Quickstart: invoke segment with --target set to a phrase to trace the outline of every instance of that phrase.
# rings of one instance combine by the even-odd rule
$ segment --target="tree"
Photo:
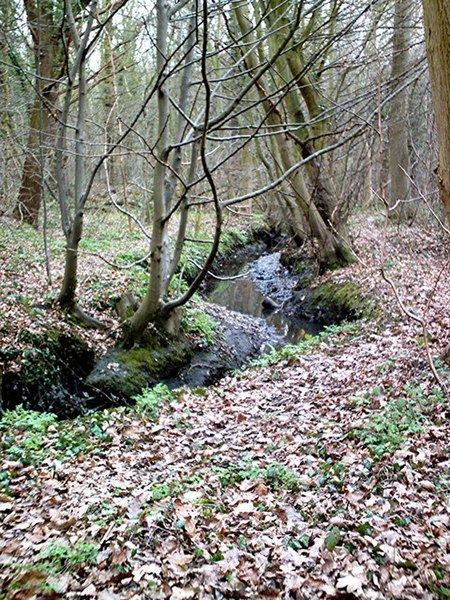
[[[394,18],[392,48],[391,75],[393,97],[390,103],[389,112],[389,159],[390,189],[389,202],[392,209],[390,216],[399,215],[402,220],[411,218],[414,213],[409,199],[410,191],[410,161],[408,141],[409,128],[408,123],[409,118],[408,103],[409,90],[405,83],[409,65],[409,51],[411,36],[411,20],[410,15],[412,7],[410,0],[395,0],[394,9]]]
[[[306,56],[303,47],[307,45],[307,39],[323,27],[323,20],[332,28],[337,17],[334,9],[322,20],[320,11],[322,4],[315,10],[304,12],[298,8],[296,25],[290,6],[275,0],[268,5],[267,14],[255,12],[255,23],[245,9],[245,4],[234,6],[234,16],[243,41],[254,48],[252,52],[245,50],[243,56],[248,72],[253,73],[260,61],[273,62],[273,66],[266,76],[259,81],[257,88],[268,124],[272,127],[272,135],[278,131],[275,141],[282,166],[285,172],[290,172],[288,180],[296,200],[297,210],[307,222],[313,237],[318,243],[319,260],[322,268],[346,265],[354,260],[344,222],[341,217],[332,180],[328,172],[328,161],[324,151],[331,134],[327,127],[322,103],[323,97],[320,88],[320,72],[326,60],[326,48],[311,58]],[[278,31],[284,31],[295,25],[299,30],[286,46],[282,54],[277,51],[282,43],[282,36]],[[281,91],[283,100],[272,101],[273,88],[269,82],[270,78],[276,82],[276,89]],[[260,26],[274,32],[266,45],[259,43],[263,36]],[[304,220],[297,220],[297,233],[304,231]],[[303,160],[306,165],[302,168],[294,166]],[[293,128],[300,129],[298,133],[289,132]]]
[[[14,213],[18,219],[37,227],[42,198],[44,161],[46,152],[43,145],[52,147],[53,143],[49,139],[49,125],[57,112],[56,101],[58,85],[65,73],[69,36],[60,0],[24,0],[28,28],[32,37],[35,66],[35,75],[33,85],[34,98],[30,110],[27,149],[23,166],[21,184]],[[73,0],[73,10],[76,15],[88,5],[91,0]]]
[[[67,244],[64,276],[59,298],[62,308],[92,325],[98,325],[78,308],[77,271],[86,212],[96,198],[108,194],[112,205],[140,228],[149,241],[147,291],[135,313],[124,324],[125,344],[133,344],[151,323],[164,327],[176,310],[190,299],[208,272],[218,248],[224,211],[260,198],[267,204],[275,202],[284,223],[298,241],[312,236],[320,267],[342,266],[354,260],[346,224],[349,196],[367,172],[363,155],[379,111],[400,92],[387,82],[388,56],[379,86],[390,94],[379,103],[371,62],[360,59],[370,33],[370,0],[358,0],[356,6],[340,0],[255,2],[249,11],[246,2],[218,3],[155,0],[142,28],[126,28],[125,1],[88,1],[83,11],[78,3],[65,0],[60,18],[65,27],[65,58],[60,90],[53,106],[58,121],[56,150],[57,192]],[[170,284],[189,258],[190,244],[198,241],[190,232],[192,214],[202,212],[210,223],[209,238],[200,240],[209,250],[193,282],[184,292]],[[127,204],[127,182],[145,191],[151,232],[133,213],[134,206]],[[41,129],[38,156],[46,150]],[[389,24],[391,17],[380,10],[378,18]],[[39,94],[41,119],[45,104]],[[119,181],[125,182],[122,201]],[[129,3],[130,15],[137,4]],[[52,180],[45,180],[51,190]]]
[[[445,208],[450,223],[450,3],[446,0],[423,0],[424,19],[426,44],[434,109],[436,120],[436,125],[439,147],[439,157],[438,176],[440,196]]]

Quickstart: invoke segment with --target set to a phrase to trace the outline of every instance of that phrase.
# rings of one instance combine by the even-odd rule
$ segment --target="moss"
[[[80,413],[82,401],[76,396],[82,388],[82,381],[92,368],[94,363],[94,353],[80,337],[56,330],[50,330],[43,334],[36,334],[24,329],[20,334],[20,342],[26,346],[23,350],[9,349],[0,351],[0,358],[6,365],[2,383],[3,409],[10,409],[22,403],[26,409],[53,412],[65,418]],[[21,362],[20,372],[9,371],[8,366],[10,362]]]
[[[192,352],[188,343],[183,339],[178,340],[167,337],[162,340],[158,340],[153,336],[147,338],[139,347],[135,347],[129,350],[121,349],[116,349],[107,353],[98,363],[87,379],[87,383],[97,395],[105,395],[114,400],[120,401],[129,400],[144,388],[153,385],[162,379],[166,379],[176,374],[182,366],[186,364]]]
[[[344,320],[349,321],[353,321],[360,318],[367,318],[375,316],[376,312],[376,303],[374,299],[365,295],[359,286],[353,282],[348,281],[339,283],[331,282],[327,282],[322,284],[311,290],[303,301],[302,306],[302,313],[309,318],[328,324],[337,323]]]
[[[351,248],[344,244],[338,246],[330,257],[325,256],[320,262],[320,272],[333,271],[338,270],[342,268],[350,265],[356,262],[356,258],[354,253]]]

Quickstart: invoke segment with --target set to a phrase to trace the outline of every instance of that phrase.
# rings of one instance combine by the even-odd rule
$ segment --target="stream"
[[[227,309],[255,317],[263,318],[274,331],[277,345],[294,344],[304,339],[306,334],[313,335],[317,334],[323,327],[317,323],[300,319],[290,315],[287,307],[292,300],[294,290],[297,280],[280,262],[281,252],[275,252],[262,255],[258,259],[246,264],[236,273],[227,274],[234,278],[218,282],[208,296],[208,301],[217,305],[226,307]]]
[[[281,254],[276,252],[263,254],[240,267],[235,262],[228,279],[215,284],[209,290],[204,310],[217,323],[218,333],[213,343],[193,347],[190,338],[182,336],[167,343],[156,344],[151,337],[147,347],[143,343],[129,350],[114,346],[97,359],[86,343],[65,333],[50,339],[48,351],[54,358],[55,369],[49,368],[50,361],[46,359],[41,370],[32,365],[38,377],[29,381],[29,370],[3,373],[2,389],[3,397],[8,399],[8,409],[23,403],[27,408],[50,411],[62,418],[71,418],[91,409],[128,403],[145,388],[164,383],[172,388],[186,386],[198,388],[213,384],[226,374],[242,367],[249,359],[257,357],[273,348],[300,342],[306,334],[313,335],[321,331],[322,325],[298,318],[294,315],[298,300],[294,297],[297,277],[281,264]]]

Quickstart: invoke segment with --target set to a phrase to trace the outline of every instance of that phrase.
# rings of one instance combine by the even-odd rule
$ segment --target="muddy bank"
[[[279,343],[280,339],[276,332],[262,319],[256,319],[209,304],[202,304],[200,310],[215,322],[215,331],[213,341],[207,345],[181,331],[177,337],[166,336],[144,340],[131,350],[113,349],[98,361],[86,381],[90,395],[90,404],[103,405],[107,403],[119,404],[127,403],[145,387],[150,387],[158,383],[165,383],[174,388],[183,386],[200,387],[212,384],[229,371],[240,367],[245,361],[258,355],[271,344]]]
[[[95,365],[95,354],[82,339],[77,336],[55,330],[50,330],[45,334],[33,334],[27,331],[22,332],[23,340],[31,345],[24,351],[12,349],[0,351],[0,358],[3,365],[3,374],[0,369],[1,396],[0,409],[5,410],[13,408],[20,404],[29,409],[52,412],[64,418],[72,418],[83,412],[88,397],[84,380]],[[20,368],[11,369],[10,364],[14,363],[20,359]]]
[[[217,337],[211,346],[194,352],[190,363],[183,368],[175,379],[168,382],[175,386],[186,385],[193,387],[200,387],[212,384],[228,372],[240,368],[247,360],[255,357],[266,351],[270,346],[279,346],[282,342],[282,337],[263,318],[256,318],[212,304],[204,304],[204,310],[218,323]]]
[[[0,356],[6,364],[3,374],[1,408],[6,409],[22,404],[27,408],[53,412],[63,418],[73,417],[89,409],[129,403],[144,388],[163,382],[173,387],[187,386],[200,387],[210,385],[227,373],[239,368],[248,360],[273,347],[299,342],[307,335],[316,335],[324,325],[369,316],[374,309],[373,301],[363,295],[360,289],[352,282],[329,282],[303,289],[305,278],[283,265],[280,251],[266,253],[267,243],[259,242],[248,248],[241,248],[227,266],[232,280],[218,282],[208,294],[209,303],[201,303],[192,310],[213,323],[214,335],[207,336],[193,328],[180,326],[176,336],[150,330],[143,342],[129,350],[114,348],[96,361],[93,352],[78,337],[56,332],[31,340],[33,348],[23,357],[21,370],[7,371],[8,356]],[[188,314],[192,307],[181,314]]]
[[[144,389],[162,381],[172,387],[190,386],[200,387],[212,384],[230,370],[238,369],[246,360],[257,356],[271,345],[281,344],[278,333],[262,319],[257,319],[208,304],[201,304],[199,309],[215,322],[214,340],[208,346],[196,336],[183,332],[176,336],[149,334],[141,344],[129,350],[112,349],[96,361],[93,352],[79,338],[58,332],[49,332],[45,340],[40,338],[33,341],[36,346],[26,353],[21,369],[9,372],[7,362],[1,379],[2,389],[0,408],[4,410],[11,409],[21,404],[28,409],[51,412],[62,418],[73,418],[91,409],[132,403],[132,398]]]

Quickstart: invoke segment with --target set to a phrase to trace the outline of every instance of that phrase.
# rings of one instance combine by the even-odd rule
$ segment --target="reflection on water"
[[[265,309],[262,302],[268,297],[280,306],[291,298],[296,279],[281,265],[279,253],[261,256],[258,260],[244,266],[241,272],[246,275],[238,279],[220,282],[209,296],[209,301],[235,311],[257,317],[262,317],[272,326],[285,343],[296,343],[302,340],[306,334],[313,335],[320,331],[321,326],[315,323],[291,317],[282,310]]]

